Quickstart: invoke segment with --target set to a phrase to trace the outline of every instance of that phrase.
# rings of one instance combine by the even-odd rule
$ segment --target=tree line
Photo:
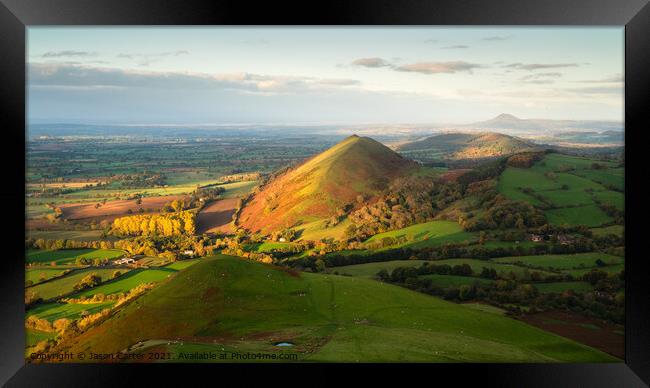
[[[195,218],[195,213],[188,211],[180,211],[174,213],[128,216],[115,219],[111,228],[113,232],[120,235],[139,236],[164,236],[166,237],[178,235],[193,235],[196,229]]]

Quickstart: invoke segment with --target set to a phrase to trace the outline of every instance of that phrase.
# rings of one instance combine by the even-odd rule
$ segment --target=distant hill
[[[238,217],[238,225],[252,231],[270,232],[306,222],[333,216],[346,205],[354,204],[359,195],[366,200],[378,195],[380,191],[386,188],[392,179],[399,177],[417,168],[417,164],[403,157],[382,144],[370,138],[352,135],[329,149],[309,159],[302,164],[271,180],[245,204]]]
[[[525,133],[552,132],[573,130],[590,131],[614,131],[619,132],[623,131],[623,124],[619,122],[608,121],[578,120],[559,120],[537,119],[521,119],[510,114],[503,113],[492,119],[475,123],[458,126],[455,128],[462,129],[468,129],[491,130],[503,131],[511,133]]]
[[[523,139],[498,133],[447,133],[436,135],[417,141],[400,145],[396,150],[415,159],[421,160],[438,159],[448,159],[457,160],[490,158],[538,149],[539,147],[533,143]]]

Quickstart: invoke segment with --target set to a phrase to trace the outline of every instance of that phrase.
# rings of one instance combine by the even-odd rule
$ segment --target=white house
[[[121,259],[115,260],[113,263],[116,265],[129,264],[133,264],[136,262],[135,259],[131,258],[123,258]]]

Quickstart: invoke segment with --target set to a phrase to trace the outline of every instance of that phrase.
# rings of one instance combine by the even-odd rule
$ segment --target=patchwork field
[[[585,206],[561,208],[549,210],[545,212],[547,219],[551,224],[560,225],[584,225],[592,227],[601,225],[612,221],[612,219],[603,212],[600,208],[595,205],[585,205]]]
[[[360,264],[336,267],[329,269],[330,272],[345,275],[360,277],[373,278],[379,271],[384,269],[388,271],[389,273],[396,268],[401,267],[420,267],[426,260],[395,260],[393,261],[377,262]]]
[[[601,253],[582,253],[580,254],[556,255],[528,256],[520,256],[492,259],[492,261],[499,263],[508,263],[531,267],[539,267],[551,270],[560,270],[590,268],[599,267],[596,261],[601,260],[605,266],[623,264],[624,259],[620,257]]]
[[[466,276],[444,275],[430,274],[432,275],[423,275],[419,278],[430,279],[433,285],[443,288],[448,287],[458,287],[464,285],[470,286],[477,283],[484,284],[493,282],[492,280]]]
[[[30,268],[25,271],[25,282],[31,282],[31,284],[36,284],[59,276],[63,275],[65,269],[59,268]]]
[[[110,280],[116,269],[111,269],[92,268],[75,271],[63,277],[57,278],[50,281],[38,284],[28,289],[37,293],[42,299],[47,300],[69,294],[74,292],[74,286],[80,282],[84,277],[90,274],[96,274],[101,277],[103,282]],[[129,270],[127,269],[118,269],[123,274]],[[99,286],[94,289],[103,287]],[[122,275],[123,276],[127,276],[128,274]]]
[[[298,275],[270,266],[223,256],[203,260],[157,287],[104,322],[101,327],[94,328],[58,346],[72,352],[89,348],[101,353],[118,351],[146,341],[153,341],[157,350],[177,352],[211,347],[215,350],[240,349],[266,353],[291,352],[300,360],[317,361],[460,361],[555,362],[559,361],[602,362],[618,361],[607,354],[498,314],[456,304],[391,285],[360,278],[303,273]],[[280,341],[292,342],[291,350],[283,350],[273,345]],[[461,353],[458,348],[459,343],[464,345]]]
[[[110,221],[117,216],[126,215],[129,209],[135,213],[141,208],[146,212],[157,212],[167,203],[177,199],[184,199],[198,187],[218,185],[226,190],[221,196],[226,199],[244,196],[257,185],[258,181],[248,181],[223,184],[218,180],[197,180],[195,176],[193,180],[183,180],[183,183],[156,188],[128,189],[117,187],[110,187],[99,189],[81,189],[62,196],[42,196],[37,199],[27,199],[26,215],[31,219],[40,218],[55,213],[45,205],[51,203],[63,210],[63,219],[85,221],[94,219],[99,220],[106,219]],[[129,200],[115,198],[124,198],[136,195],[142,196],[142,204],[137,204],[135,199]]]
[[[38,305],[27,312],[27,316],[33,316],[53,322],[61,318],[76,319],[80,317],[84,314],[92,314],[97,313],[111,306],[114,302],[105,302],[101,303],[85,303],[81,304],[63,303],[50,303]]]
[[[386,270],[389,274],[397,267],[419,267],[425,262],[434,265],[446,264],[452,266],[466,264],[470,265],[475,275],[479,274],[483,267],[494,269],[499,273],[506,274],[512,272],[519,276],[523,275],[526,268],[529,273],[538,272],[542,277],[556,275],[560,273],[569,273],[576,277],[580,276],[593,269],[598,269],[610,273],[619,273],[624,267],[624,259],[620,257],[601,253],[585,253],[581,254],[507,257],[488,260],[464,259],[453,259],[426,261],[422,260],[400,260],[335,267],[328,269],[329,273],[368,278],[374,278],[380,270]],[[432,279],[434,284],[442,287],[470,285],[476,281],[483,282],[489,282],[489,280],[472,277],[434,274],[421,276]],[[587,283],[581,282],[557,282],[553,283],[535,283],[541,292],[560,292],[570,289],[579,292],[589,291],[593,288]],[[605,266],[600,266],[595,262],[600,259]]]
[[[26,351],[27,355],[30,351],[28,350],[39,342],[55,337],[56,333],[47,332],[33,329],[29,329],[25,328],[26,342]]]
[[[481,273],[483,267],[490,269],[495,269],[498,273],[507,274],[512,272],[516,275],[522,276],[526,268],[512,264],[498,263],[491,261],[472,259],[449,259],[432,261],[432,264],[442,265],[443,263],[451,266],[467,264],[471,267],[475,274]],[[538,272],[542,277],[552,275],[554,274],[548,271],[533,269],[531,269],[527,272],[532,273]]]
[[[597,269],[606,272],[610,274],[617,274],[622,272],[625,268],[625,263],[610,265],[602,267],[597,267]],[[592,270],[593,268],[575,269],[568,270],[562,271],[565,273],[569,273],[575,277],[579,277]]]
[[[623,192],[624,170],[615,163],[554,153],[550,153],[530,168],[520,168],[508,167],[501,175],[498,185],[499,192],[512,199],[525,201],[544,210],[549,223],[557,225],[582,225],[597,227],[615,221],[599,207],[598,203],[613,206],[620,210],[624,210],[624,197]]]
[[[124,256],[125,252],[115,249],[73,249],[51,250],[43,250],[31,249],[27,251],[26,258],[27,264],[34,263],[47,264],[54,263],[57,265],[61,265],[74,264],[78,258],[84,258],[89,260],[98,259],[115,259]]]
[[[622,236],[624,231],[624,226],[622,225],[613,225],[611,226],[599,228],[593,228],[591,229],[595,236],[605,236],[611,234],[618,236]]]
[[[186,268],[198,263],[201,259],[190,259],[177,261],[164,267],[153,269],[139,269],[131,270],[127,268],[113,269],[97,269],[93,268],[76,271],[64,277],[57,279],[29,288],[37,293],[46,300],[74,292],[73,286],[83,277],[91,273],[96,273],[103,278],[103,284],[87,290],[69,295],[73,298],[88,297],[98,294],[108,295],[117,293],[126,292],[144,283],[157,283]],[[92,314],[111,306],[113,302],[108,302],[84,304],[73,304],[52,302],[37,305],[27,312],[27,316],[33,315],[52,321],[61,318],[77,319],[84,312]],[[114,271],[120,271],[122,275],[116,279],[111,279]]]
[[[552,283],[536,283],[535,286],[541,293],[561,293],[565,291],[571,290],[577,292],[587,292],[593,290],[593,286],[586,282],[556,282]]]
[[[27,234],[28,238],[50,240],[64,240],[87,241],[95,241],[102,240],[102,230],[52,230],[43,231],[37,230],[28,230]],[[109,237],[108,240],[113,239]]]

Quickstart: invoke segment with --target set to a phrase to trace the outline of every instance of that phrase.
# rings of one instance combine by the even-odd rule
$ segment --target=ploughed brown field
[[[549,311],[528,315],[522,318],[524,322],[542,329],[590,346],[617,357],[624,359],[624,326],[605,322],[601,320],[563,311]]]
[[[141,204],[137,204],[135,199],[131,200],[121,200],[109,201],[97,208],[95,208],[96,203],[87,203],[65,204],[59,205],[63,213],[63,218],[70,220],[77,220],[101,217],[126,215],[129,209],[134,213],[138,212],[141,207],[147,212],[150,209],[154,211],[160,210],[165,204],[175,200],[185,200],[190,199],[186,196],[181,195],[171,196],[147,197],[142,198]]]
[[[204,207],[197,215],[197,231],[199,234],[206,233],[229,233],[233,232],[231,221],[237,205],[239,198],[231,198],[215,201]]]

